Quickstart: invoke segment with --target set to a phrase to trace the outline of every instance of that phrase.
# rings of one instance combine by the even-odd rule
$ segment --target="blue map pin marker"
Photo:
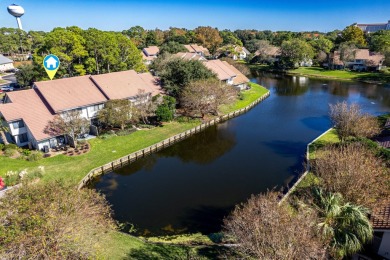
[[[45,57],[43,61],[43,65],[48,75],[51,80],[53,79],[60,65],[60,62],[58,57],[52,54],[50,54]]]

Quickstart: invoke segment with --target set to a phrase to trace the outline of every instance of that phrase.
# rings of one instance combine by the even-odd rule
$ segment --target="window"
[[[19,135],[18,134],[19,143],[23,143],[28,142],[28,137],[26,133],[23,134]]]
[[[24,125],[23,121],[16,121],[18,122],[13,122],[12,124],[14,129],[17,129],[25,127],[24,126]]]
[[[102,105],[95,105],[91,107],[91,112],[96,112],[102,108]]]

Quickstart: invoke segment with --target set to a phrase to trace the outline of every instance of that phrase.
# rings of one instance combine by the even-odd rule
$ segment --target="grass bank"
[[[267,89],[257,84],[250,82],[249,85],[251,88],[248,90],[241,92],[241,99],[238,100],[234,103],[229,105],[225,105],[220,108],[221,113],[226,114],[227,114],[236,110],[238,110],[247,106],[253,102],[260,97],[266,94],[268,91]]]
[[[323,68],[317,67],[300,67],[300,68],[288,71],[287,74],[292,75],[300,75],[310,77],[325,78],[329,79],[348,80],[356,80],[370,82],[386,83],[390,83],[390,74],[386,73],[378,72],[357,72],[342,70],[328,70]]]

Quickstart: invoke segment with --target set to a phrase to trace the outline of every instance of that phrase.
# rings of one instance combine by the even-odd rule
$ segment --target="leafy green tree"
[[[377,32],[372,35],[371,34],[370,43],[370,49],[374,50],[375,51],[380,52],[385,55],[385,60],[384,65],[389,66],[390,66],[390,31],[388,30],[382,30],[378,32]]]
[[[78,72],[74,68],[74,64],[82,65],[81,60],[88,55],[88,53],[85,48],[86,43],[84,38],[82,36],[67,28],[56,28],[52,31],[45,35],[44,42],[43,46],[37,52],[44,55],[53,54],[59,57],[61,65],[57,73],[58,77],[65,76],[84,75],[85,71],[82,66],[78,66]]]
[[[218,29],[210,27],[211,26],[203,27],[205,26],[202,26],[198,27],[194,30],[196,35],[197,42],[201,44],[204,47],[208,48],[211,53],[214,53],[217,48],[222,44],[223,40],[219,34],[219,33]]]
[[[297,67],[298,63],[302,61],[307,60],[312,58],[314,54],[313,52],[313,48],[305,41],[297,39],[294,39],[290,41],[284,41],[281,47],[281,63],[282,67],[286,69],[290,69],[296,67]]]
[[[157,106],[156,115],[159,121],[168,122],[168,121],[172,121],[174,118],[175,113],[176,109],[176,100],[174,97],[168,96],[164,96],[161,104]]]
[[[374,51],[383,52],[389,49],[390,49],[390,30],[381,30],[371,35],[370,40],[370,48]]]
[[[257,51],[261,49],[263,49],[270,46],[270,43],[268,41],[264,40],[253,39],[246,42],[245,46],[251,53],[255,53]]]
[[[349,203],[344,201],[342,196],[338,193],[328,193],[324,192],[320,189],[316,188],[313,193],[313,207],[317,210],[319,218],[318,227],[319,232],[324,241],[329,241],[332,255],[335,259],[342,259],[360,251],[363,245],[371,240],[373,236],[373,230],[368,217],[369,212],[367,208]]]
[[[62,181],[42,182],[24,185],[7,193],[0,201],[0,245],[0,259],[89,259],[101,258],[104,238],[115,230],[115,225],[110,216],[110,208],[104,197],[92,189],[84,189],[77,191],[75,187]]]
[[[25,64],[27,65],[22,65],[20,66],[18,71],[15,74],[16,79],[19,85],[23,87],[29,87],[33,85],[34,81],[36,81],[37,75],[36,70],[35,72],[34,66],[30,64]]]
[[[138,122],[137,117],[134,117],[134,107],[129,100],[110,100],[105,103],[105,107],[98,112],[97,117],[99,121],[109,126],[114,127],[119,126],[123,131],[127,124]]]
[[[273,42],[272,40],[271,44],[277,46],[282,46],[283,42],[288,41],[290,41],[294,39],[296,39],[299,37],[294,37],[294,33],[289,31],[277,31],[274,35]]]
[[[145,44],[146,32],[144,28],[140,26],[134,26],[127,30],[124,30],[122,33],[130,38],[135,44],[137,48],[141,49],[148,46],[145,46]]]
[[[195,42],[195,37],[194,33],[191,31],[189,31],[183,28],[170,27],[168,31],[165,31],[165,42],[172,42],[170,41],[176,42],[182,44],[186,44],[191,42],[191,40],[193,40],[192,42]],[[193,33],[191,34],[193,35],[189,34],[191,32]],[[191,39],[188,38],[189,35]]]
[[[365,47],[367,44],[364,34],[364,32],[358,27],[354,25],[351,25],[347,27],[342,31],[341,36],[343,42],[350,42],[355,44],[360,47]]]
[[[219,33],[223,40],[223,45],[227,45],[229,44],[234,45],[243,46],[243,44],[241,40],[232,32],[229,30],[225,29],[225,30],[219,32]]]
[[[333,49],[334,45],[332,41],[323,36],[320,36],[316,39],[314,39],[309,42],[310,44],[314,49],[316,53],[319,53],[321,51],[322,51],[328,54]]]
[[[355,43],[351,42],[344,42],[339,45],[340,59],[342,61],[343,61],[345,65],[346,63],[354,60],[357,49],[358,49]]]
[[[234,33],[241,41],[244,45],[245,47],[247,42],[248,41],[256,38],[256,32],[253,30],[235,30]]]
[[[162,55],[153,62],[151,68],[157,71],[163,86],[173,97],[178,97],[180,92],[184,86],[188,85],[190,82],[199,80],[204,79],[216,78],[216,75],[204,66],[202,62],[193,60],[186,60],[178,58]]]
[[[179,52],[188,52],[188,50],[181,44],[177,42],[173,41],[169,41],[161,45],[159,53],[162,54],[166,53],[175,54]]]

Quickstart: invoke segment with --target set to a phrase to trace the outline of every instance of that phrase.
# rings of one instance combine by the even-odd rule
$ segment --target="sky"
[[[177,0],[168,0],[164,1],[158,0],[129,1],[119,0],[108,1],[98,0],[50,0],[0,0],[0,27],[17,27],[16,19],[7,13],[7,6],[14,3],[22,6],[25,10],[25,15],[21,18],[24,31],[34,30],[49,31],[56,27],[78,26],[84,29],[92,27],[103,30],[121,31],[137,25],[150,29],[158,28],[163,30],[174,27],[193,29],[199,26],[211,26],[220,29],[250,29],[280,31],[317,31],[326,32],[344,28],[356,22],[361,23],[384,23],[390,20],[390,0],[350,1],[337,0],[320,1],[312,0],[297,1],[277,0],[237,1],[225,0],[212,1],[200,0],[195,1]]]

